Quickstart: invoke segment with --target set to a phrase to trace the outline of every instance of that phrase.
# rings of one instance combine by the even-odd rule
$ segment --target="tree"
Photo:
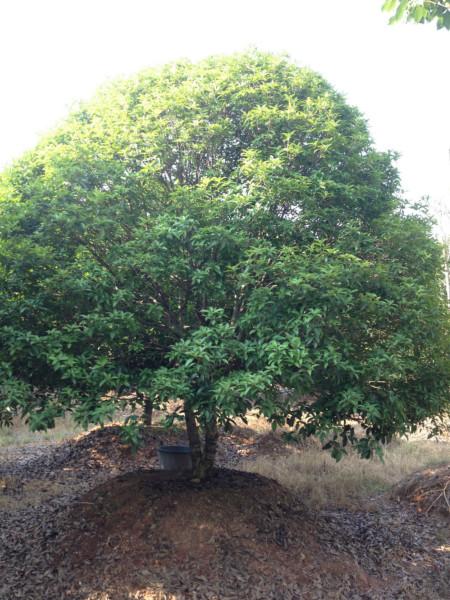
[[[441,279],[441,254],[424,213],[405,206],[398,196],[398,177],[390,154],[375,151],[363,117],[316,73],[298,67],[285,58],[253,52],[236,56],[211,58],[197,64],[182,62],[147,71],[104,88],[2,175],[0,267],[0,414],[3,424],[20,412],[35,430],[53,426],[55,417],[69,410],[82,425],[106,420],[125,394],[165,411],[170,399],[181,399],[183,408],[167,415],[167,423],[185,417],[197,477],[205,477],[213,466],[219,432],[255,409],[276,427],[288,423],[295,435],[326,435],[325,444],[337,459],[353,443],[362,456],[370,456],[379,441],[410,431],[430,416],[437,425],[447,409],[450,376],[448,319]],[[363,434],[355,435],[355,422],[360,424]]]
[[[383,10],[394,13],[390,20],[390,23],[395,23],[405,19],[410,22],[422,23],[429,22],[435,22],[437,29],[443,28],[450,29],[450,2],[447,0],[385,0],[383,6]]]
[[[443,275],[448,305],[450,309],[450,210],[446,201],[439,201],[434,203],[432,208],[436,221],[436,236],[442,245],[443,259],[443,266],[444,270]]]

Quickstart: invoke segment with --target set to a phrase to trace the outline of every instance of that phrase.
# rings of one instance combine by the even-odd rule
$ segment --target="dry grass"
[[[34,432],[30,431],[27,424],[23,420],[16,418],[12,427],[0,427],[0,447],[18,446],[22,446],[30,444],[41,444],[57,442],[73,437],[84,430],[76,425],[70,415],[66,415],[65,417],[57,418],[55,428],[44,432]]]
[[[0,427],[0,448],[13,447],[19,447],[31,444],[42,444],[59,442],[77,436],[86,431],[75,423],[71,415],[67,414],[66,416],[55,419],[56,424],[54,428],[44,432],[31,432],[25,421],[17,417],[15,418],[12,426],[8,427]],[[270,432],[271,428],[267,420],[251,415],[249,417],[249,426],[256,435]],[[126,410],[124,411],[117,411],[112,422],[115,423],[123,422],[125,418],[131,412]],[[161,412],[155,410],[153,417],[154,425],[156,428],[165,415]],[[137,409],[136,414],[140,414],[140,409]],[[174,401],[173,406],[177,405]],[[95,427],[93,425],[89,430]]]
[[[321,450],[319,443],[311,439],[303,447],[287,446],[281,454],[262,454],[250,460],[243,460],[239,468],[275,479],[281,484],[302,497],[306,504],[313,507],[357,507],[378,493],[384,492],[413,473],[428,467],[450,463],[450,436],[443,436],[438,441],[425,439],[427,430],[419,432],[409,440],[398,440],[385,447],[383,464],[377,457],[371,460],[363,460],[353,453],[336,463],[327,452]],[[75,424],[71,415],[57,419],[56,427],[46,432],[31,432],[23,421],[17,419],[11,428],[0,428],[0,448],[24,446],[28,444],[41,444],[58,442],[78,435],[84,431]],[[266,438],[271,431],[270,424],[264,419],[249,414],[248,430],[258,440]],[[117,413],[115,421],[122,421],[125,415]],[[155,425],[160,419],[161,414],[155,413]],[[265,452],[263,444],[259,452]]]
[[[69,413],[64,416],[55,419],[55,427],[47,431],[37,432],[32,432],[24,420],[16,417],[11,427],[0,427],[0,448],[11,447],[19,447],[31,444],[37,444],[56,443],[74,437],[98,427],[95,425],[90,426],[87,430],[76,424],[73,418]],[[106,422],[107,425],[123,423],[126,417],[131,414],[129,410],[117,410],[111,422]],[[159,411],[155,411],[154,416],[154,423],[156,427],[163,416]],[[140,415],[140,408],[135,412]]]
[[[417,439],[415,440],[399,440],[385,447],[384,463],[377,458],[369,460],[362,460],[353,452],[336,464],[329,454],[321,449],[319,444],[301,449],[292,448],[286,457],[261,456],[252,461],[243,461],[240,468],[275,479],[281,484],[302,497],[305,503],[312,507],[344,507],[356,508],[378,493],[385,491],[412,473],[430,466],[448,463],[450,458],[450,441],[434,441]]]
[[[16,417],[11,427],[0,427],[0,448],[13,446],[18,447],[30,444],[42,444],[58,442],[75,437],[99,426],[93,425],[89,426],[87,430],[76,424],[71,414],[67,413],[64,417],[55,418],[55,427],[46,431],[38,432],[32,432],[24,420]],[[126,417],[131,414],[129,409],[115,411],[112,422],[107,421],[107,425],[123,423]],[[161,418],[160,412],[156,411],[154,420],[156,424]],[[136,414],[140,414],[140,409],[138,409]]]

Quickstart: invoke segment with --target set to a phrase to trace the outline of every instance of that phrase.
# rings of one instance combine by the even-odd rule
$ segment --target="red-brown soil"
[[[69,521],[78,523],[58,544],[55,557],[56,565],[61,565],[60,556],[69,556],[77,579],[101,581],[103,588],[114,589],[116,594],[126,580],[125,590],[138,589],[150,581],[158,583],[163,572],[166,586],[169,572],[175,578],[181,574],[185,581],[207,581],[211,590],[227,589],[229,593],[246,593],[250,580],[252,588],[260,587],[261,597],[270,592],[270,582],[274,577],[282,583],[280,589],[299,586],[307,579],[307,557],[314,554],[314,564],[328,561],[315,540],[313,524],[298,501],[273,481],[251,474],[228,470],[218,470],[210,480],[201,484],[192,482],[189,477],[174,476],[157,471],[141,471],[118,477],[96,488],[81,498],[78,506],[72,509]],[[87,560],[91,566],[88,578],[84,568]]]
[[[155,470],[157,444],[183,441],[183,433],[146,432],[146,446],[134,457],[129,449],[120,444],[118,428],[110,427],[53,447],[49,446],[0,462],[0,477],[5,483],[0,493],[0,566],[0,600],[129,600],[133,598],[160,600],[247,600],[382,599],[447,599],[450,586],[450,572],[448,523],[436,515],[423,513],[386,497],[377,499],[377,509],[307,511],[299,499],[270,479],[230,469],[243,457],[286,452],[283,442],[275,435],[254,436],[244,429],[224,438],[219,451],[219,468],[212,479],[202,484],[193,483],[188,476],[178,477]]]

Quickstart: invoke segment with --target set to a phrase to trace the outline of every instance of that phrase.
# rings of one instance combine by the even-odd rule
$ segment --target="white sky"
[[[450,32],[436,30],[434,25],[387,25],[388,16],[380,11],[383,0],[173,0],[165,2],[154,0],[0,0],[0,65],[2,89],[0,95],[0,168],[35,144],[38,138],[65,116],[74,101],[87,98],[106,80],[182,57],[194,60],[216,53],[229,53],[254,47],[271,52],[288,52],[295,61],[318,71],[367,116],[377,148],[397,150],[403,156],[398,162],[406,195],[415,201],[425,194],[450,209]]]

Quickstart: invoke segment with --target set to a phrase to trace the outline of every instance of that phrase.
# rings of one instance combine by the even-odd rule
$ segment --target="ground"
[[[0,452],[0,563],[3,567],[0,582],[0,600],[95,600],[272,599],[447,599],[450,586],[450,537],[445,485],[449,478],[448,465],[426,468],[424,477],[417,474],[392,487],[394,480],[424,464],[448,462],[448,440],[432,445],[422,439],[388,448],[386,464],[357,462],[352,456],[337,466],[313,444],[296,449],[284,444],[279,436],[254,425],[222,438],[216,474],[206,485],[157,471],[157,447],[161,439],[166,443],[183,441],[183,431],[168,433],[157,427],[145,433],[146,446],[134,456],[120,441],[118,428],[114,426],[59,441],[42,440],[19,446],[5,445]],[[366,475],[356,475],[363,463]]]

